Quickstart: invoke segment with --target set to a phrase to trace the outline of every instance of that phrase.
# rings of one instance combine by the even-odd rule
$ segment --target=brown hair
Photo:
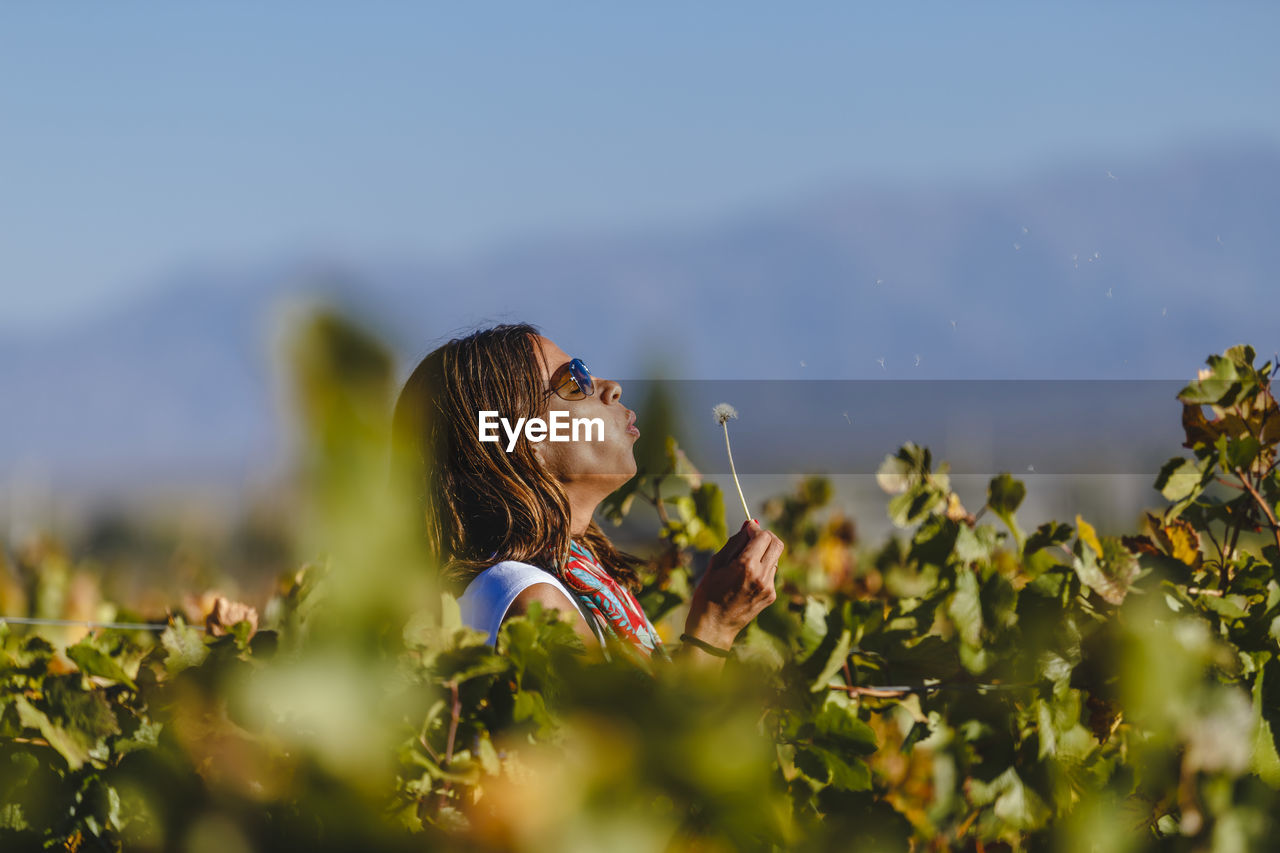
[[[496,409],[507,417],[544,417],[538,409],[544,397],[544,382],[533,337],[540,333],[533,324],[502,324],[448,341],[421,360],[408,379],[396,403],[392,421],[393,457],[391,476],[406,477],[409,493],[416,498],[416,520],[446,589],[458,596],[479,572],[505,559],[534,564],[558,577],[570,552],[570,507],[564,487],[544,470],[527,440],[519,440],[510,454],[498,443],[479,441],[477,412]],[[593,519],[581,539],[613,577],[635,592],[642,584],[636,570],[645,561],[615,548]]]

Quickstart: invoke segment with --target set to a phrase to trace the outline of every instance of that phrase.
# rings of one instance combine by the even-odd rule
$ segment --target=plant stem
[[[1245,489],[1250,493],[1254,500],[1265,515],[1276,541],[1277,548],[1280,548],[1280,526],[1270,506],[1250,481],[1242,469],[1236,468],[1235,473],[1241,480]]]
[[[456,734],[461,712],[461,706],[457,681],[452,679],[448,683],[451,693],[451,717],[446,746],[446,752],[442,767],[446,770],[451,769]],[[444,807],[448,794],[452,787],[452,780],[445,779],[437,799],[437,812]]]
[[[747,521],[750,521],[752,517],[744,497],[736,472],[732,456],[729,440],[727,425],[727,421],[722,424],[724,431],[728,456],[732,474]]]

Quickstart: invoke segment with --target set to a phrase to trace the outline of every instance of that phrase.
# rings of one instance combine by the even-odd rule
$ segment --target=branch
[[[447,738],[445,761],[440,765],[445,769],[449,769],[452,760],[457,729],[461,712],[461,707],[457,683],[454,679],[448,682],[451,692],[452,700],[450,725]],[[437,799],[437,812],[444,807],[446,798],[452,786],[452,780],[446,779],[443,784]]]
[[[1278,550],[1280,548],[1280,526],[1271,508],[1255,487],[1249,480],[1238,466],[1234,471],[1241,480],[1245,488],[1253,498],[1266,517],[1272,530]]]

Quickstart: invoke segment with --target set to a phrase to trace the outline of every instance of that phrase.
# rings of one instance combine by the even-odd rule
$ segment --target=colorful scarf
[[[562,580],[592,614],[605,631],[607,637],[616,641],[619,648],[646,671],[653,673],[652,659],[655,655],[662,660],[671,660],[656,630],[632,592],[623,586],[608,573],[590,550],[576,541],[570,540],[570,553],[562,574]]]

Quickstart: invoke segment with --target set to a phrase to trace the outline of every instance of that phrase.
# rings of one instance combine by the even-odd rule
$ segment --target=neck
[[[572,537],[579,538],[584,535],[592,520],[593,515],[597,507],[607,494],[599,494],[596,490],[576,489],[565,489],[570,507],[570,533]]]

